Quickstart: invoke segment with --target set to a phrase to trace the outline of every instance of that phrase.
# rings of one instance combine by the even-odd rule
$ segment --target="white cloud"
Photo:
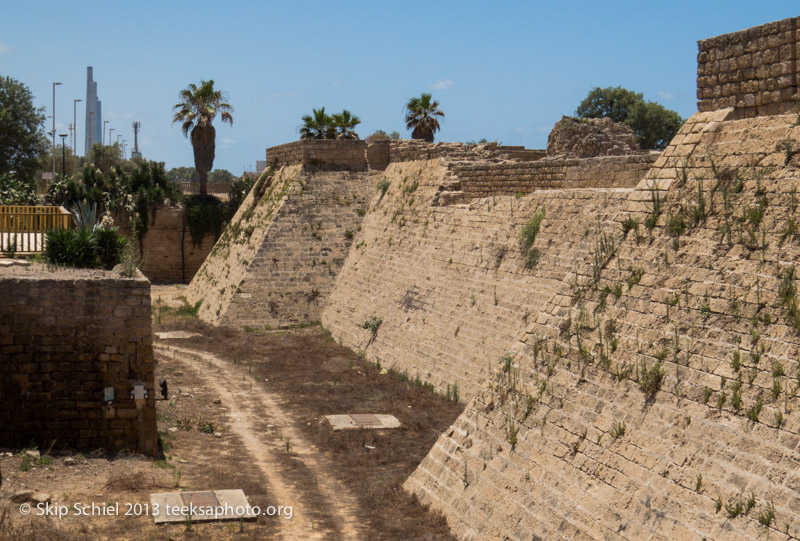
[[[530,128],[527,126],[521,125],[519,125],[514,127],[513,131],[516,133],[524,133],[528,132]]]
[[[268,99],[289,99],[293,98],[297,96],[297,91],[289,91],[287,92],[274,92],[268,95]]]
[[[344,82],[340,79],[338,79],[332,82],[332,86],[336,87],[340,87],[343,83]]]
[[[8,45],[2,42],[0,42],[0,55],[7,54],[11,51],[11,47]]]
[[[660,99],[668,101],[673,99],[677,97],[677,94],[673,92],[669,91],[660,90],[656,93]]]
[[[237,144],[238,142],[237,140],[230,138],[221,138],[220,141],[222,144],[222,148],[226,149],[231,147]]]
[[[428,86],[434,90],[445,90],[450,88],[454,86],[454,82],[450,79],[441,79]]]

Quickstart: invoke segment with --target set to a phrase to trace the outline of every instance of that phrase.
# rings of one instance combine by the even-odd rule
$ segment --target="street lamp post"
[[[126,159],[126,148],[127,144],[126,140],[123,139],[122,144],[122,150],[123,160]]]
[[[105,135],[106,129],[105,131],[106,125],[106,124],[110,122],[109,120],[103,122],[103,131],[102,144],[105,145]]]
[[[60,82],[53,82],[52,85],[53,106],[52,113],[53,120],[52,121],[52,138],[53,156],[52,165],[53,175],[55,175],[55,132],[56,134],[55,125],[55,86],[63,84]]]
[[[67,136],[67,134],[58,134],[60,135],[58,136],[62,138],[62,177],[66,176],[65,169],[65,139]]]
[[[74,127],[73,144],[72,149],[73,147],[73,154],[77,155],[77,143],[78,139],[76,110],[76,106],[77,102],[81,102],[83,99],[73,99],[74,111],[74,116],[73,123]]]
[[[112,136],[111,132],[115,131],[115,129],[114,128],[110,128],[109,131],[109,146],[113,145],[112,144]]]

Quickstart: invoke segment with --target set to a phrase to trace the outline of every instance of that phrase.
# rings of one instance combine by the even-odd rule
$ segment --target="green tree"
[[[14,175],[9,173],[5,174],[0,174],[0,205],[31,205],[36,204],[38,197],[35,183],[32,181],[26,181],[18,178]]]
[[[94,144],[91,149],[90,160],[91,166],[100,170],[103,175],[108,176],[113,169],[123,163],[122,154],[122,150],[119,144],[115,142],[114,144],[110,145]]]
[[[640,148],[647,149],[664,149],[683,124],[683,120],[678,113],[670,110],[655,102],[645,101],[642,94],[622,88],[622,87],[593,88],[577,108],[576,115],[581,118],[598,118],[607,117],[616,122],[625,124],[634,131]]]
[[[594,87],[579,105],[575,114],[580,118],[601,118],[608,117],[615,122],[622,123],[627,119],[633,106],[644,101],[643,94],[631,91],[618,86],[604,88]]]
[[[173,107],[174,111],[173,124],[181,121],[183,136],[188,137],[191,129],[191,140],[194,152],[195,167],[200,177],[200,196],[204,198],[207,194],[208,173],[212,170],[215,156],[215,130],[212,123],[218,112],[223,122],[233,123],[232,113],[233,108],[225,101],[225,97],[221,91],[214,89],[214,80],[202,80],[199,87],[193,84],[180,92],[180,102]]]
[[[304,115],[301,119],[303,124],[300,128],[301,139],[323,139],[335,137],[335,131],[333,125],[333,118],[325,113],[325,107],[318,109],[312,109],[313,115]]]
[[[55,154],[56,174],[62,177],[66,175],[76,175],[84,163],[84,158],[73,154],[72,149],[67,145],[63,150],[62,156],[62,145],[58,143],[54,151],[50,142],[48,140],[45,152],[40,158],[39,163],[39,170],[46,171],[50,171],[52,167],[54,154]],[[62,161],[64,166],[62,168]]]
[[[439,102],[432,100],[431,93],[424,93],[419,97],[411,98],[405,107],[406,114],[405,115],[406,128],[412,130],[412,139],[420,139],[430,142],[434,142],[434,133],[440,129],[439,118],[444,118],[444,114],[439,108]]]
[[[33,104],[33,96],[26,86],[13,78],[0,76],[0,174],[15,173],[20,180],[27,182],[33,181],[39,166],[39,159],[46,151],[46,141],[43,128],[44,118],[44,108],[36,108]]]
[[[642,149],[665,149],[682,125],[684,121],[677,112],[670,110],[655,102],[645,102],[634,105],[624,123],[635,131],[637,142]]]
[[[172,182],[178,183],[183,182],[199,182],[199,175],[194,167],[179,167],[170,169],[167,173],[168,179]]]
[[[210,173],[209,178],[210,182],[221,183],[231,183],[235,182],[236,178],[232,173],[227,170],[223,169],[216,169]]]
[[[331,118],[331,122],[336,138],[341,139],[359,139],[358,134],[354,131],[356,126],[361,123],[359,117],[351,114],[349,110],[345,109],[340,113],[334,114]]]

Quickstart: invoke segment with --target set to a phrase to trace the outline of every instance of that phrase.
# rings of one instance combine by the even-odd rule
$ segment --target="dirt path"
[[[250,457],[263,473],[269,484],[274,505],[289,505],[293,507],[293,518],[276,520],[281,537],[286,540],[305,539],[361,539],[356,500],[344,485],[326,472],[328,468],[315,449],[295,426],[290,414],[260,382],[254,381],[245,368],[222,360],[208,353],[175,346],[156,343],[154,347],[155,353],[167,362],[178,363],[195,369],[198,376],[208,388],[215,392],[228,409],[229,429],[241,438]],[[287,457],[290,450],[292,459],[301,462],[293,467],[287,467]]]

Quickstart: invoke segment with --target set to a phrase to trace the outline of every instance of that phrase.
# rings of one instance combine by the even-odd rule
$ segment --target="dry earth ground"
[[[125,455],[110,458],[99,453],[76,454],[57,446],[39,451],[53,460],[24,459],[20,450],[1,450],[0,463],[4,478],[0,494],[0,539],[452,539],[443,518],[426,510],[400,488],[402,483],[460,412],[462,407],[397,374],[384,374],[351,351],[336,344],[318,327],[261,334],[207,327],[191,316],[177,314],[183,287],[154,287],[154,331],[181,330],[201,333],[202,337],[178,340],[156,340],[157,379],[168,379],[169,399],[158,402],[159,426],[166,456],[161,460]],[[58,505],[118,503],[123,515],[130,504],[149,502],[150,492],[243,488],[251,503],[266,510],[271,506],[291,506],[292,519],[285,518],[288,511],[251,522],[191,523],[155,526],[151,516],[75,517],[72,508],[66,517],[22,517],[9,499],[16,490],[31,489],[50,494]],[[403,424],[402,430],[332,432],[322,416],[337,413],[393,413]],[[29,471],[21,471],[23,459],[31,463]]]

